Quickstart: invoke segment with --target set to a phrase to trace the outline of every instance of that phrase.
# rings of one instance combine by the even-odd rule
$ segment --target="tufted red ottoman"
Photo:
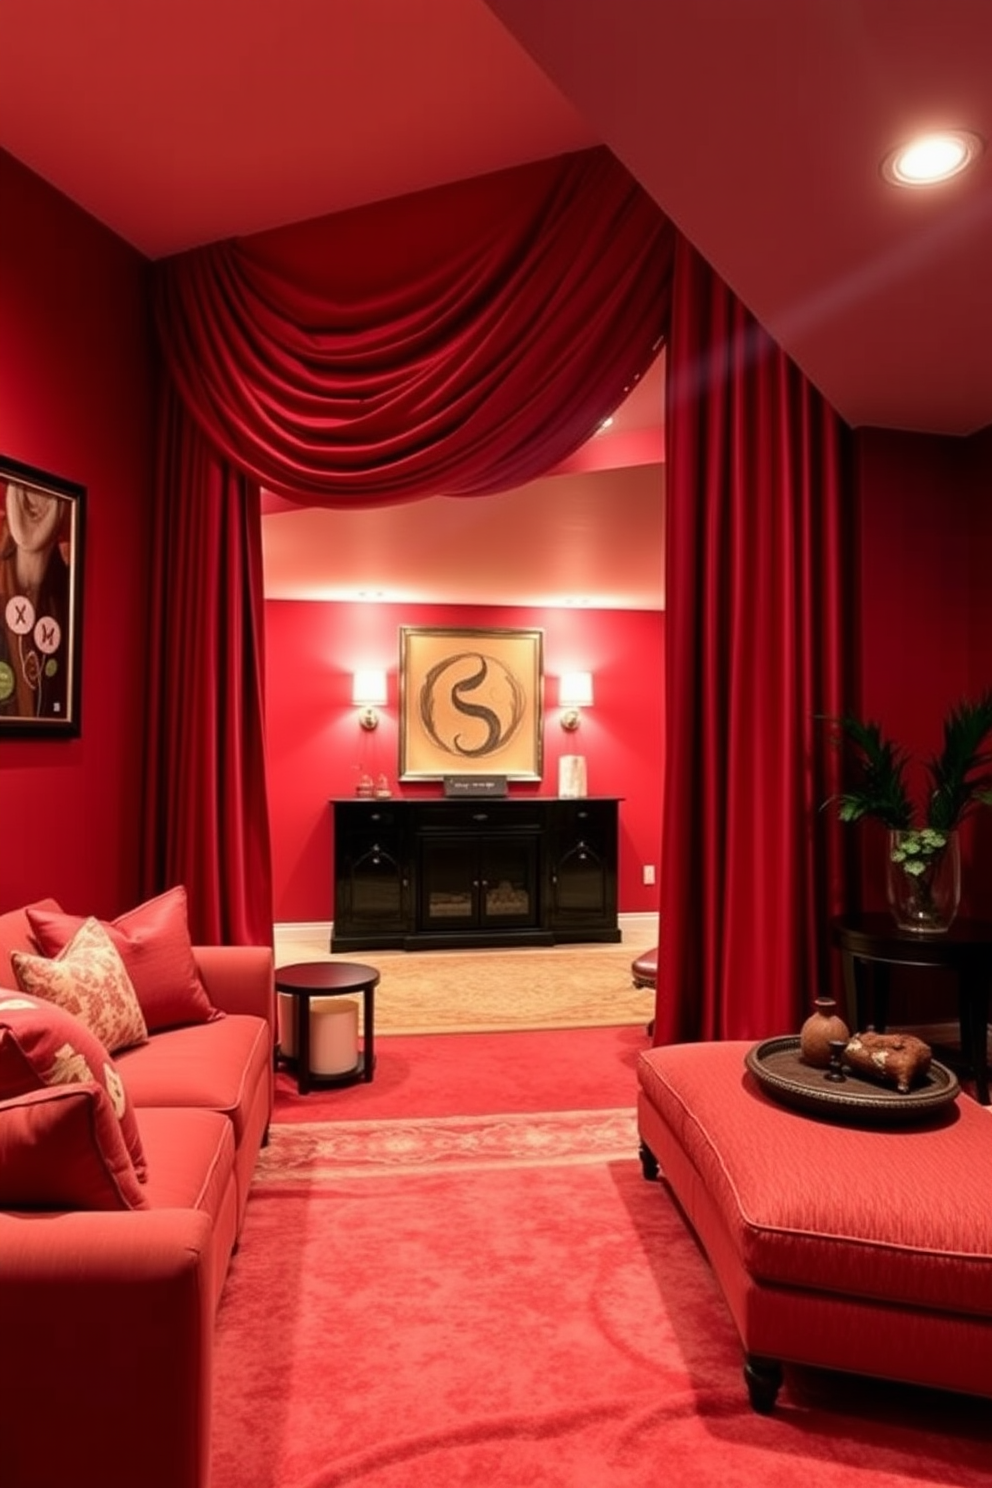
[[[871,1129],[822,1120],[782,1105],[764,1092],[743,1065],[749,1043],[734,1042],[657,1047],[638,1056],[638,1119],[645,1176],[662,1173],[708,1256],[742,1341],[751,1403],[761,1413],[772,1410],[782,1378],[782,1364],[788,1361],[992,1397],[992,1112],[965,1096],[919,1125]]]

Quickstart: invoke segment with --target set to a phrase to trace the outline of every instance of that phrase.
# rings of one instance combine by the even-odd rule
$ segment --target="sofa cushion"
[[[100,922],[122,957],[134,987],[149,1031],[189,1024],[199,1024],[222,1018],[224,1014],[212,1005],[197,971],[188,928],[187,898],[185,888],[178,885],[109,922]],[[31,905],[25,910],[32,932],[44,954],[55,957],[67,945],[84,921],[80,918],[42,905]]]
[[[138,1122],[149,1157],[150,1177],[143,1190],[154,1208],[190,1208],[204,1211],[216,1220],[223,1206],[226,1190],[231,1184],[234,1160],[234,1137],[230,1121],[219,1113],[202,1109],[149,1107],[138,1110]]]
[[[146,1208],[148,1201],[138,1181],[115,1114],[105,1091],[96,1081],[44,1088],[0,1104],[0,1208],[19,1210],[105,1210]]]
[[[221,1112],[233,1122],[237,1144],[241,1145],[244,1123],[260,1078],[267,1079],[271,1068],[272,1049],[270,1029],[265,1021],[249,1015],[232,1014],[219,1021],[196,1028],[180,1028],[156,1033],[147,1044],[122,1052],[117,1062],[135,1107],[201,1107]]]
[[[743,1065],[748,1042],[673,1045],[640,1053],[637,1070],[642,1099],[661,1117],[721,1213],[729,1241],[745,1270],[759,1282],[992,1317],[992,1205],[975,1161],[976,1151],[992,1152],[992,1115],[969,1098],[962,1098],[937,1119],[915,1126],[874,1129],[825,1122],[785,1107],[763,1092]]]
[[[92,917],[84,921],[73,937],[54,959],[14,950],[11,958],[15,977],[22,990],[57,1004],[82,1020],[111,1052],[147,1040],[147,1027],[132,984],[120,955],[110,938],[97,920]]]
[[[139,1181],[145,1180],[146,1164],[133,1106],[111,1055],[84,1023],[57,1005],[24,993],[0,991],[0,1100],[12,1099],[46,1086],[95,1082],[104,1090],[119,1121],[123,1138]]]

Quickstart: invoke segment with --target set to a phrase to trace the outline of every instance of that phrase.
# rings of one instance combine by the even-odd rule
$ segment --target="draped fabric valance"
[[[180,255],[157,266],[156,320],[168,373],[185,406],[217,452],[268,489],[311,505],[389,502],[430,494],[475,495],[505,490],[544,474],[582,444],[652,362],[667,326],[675,232],[660,210],[608,151],[599,148]]]

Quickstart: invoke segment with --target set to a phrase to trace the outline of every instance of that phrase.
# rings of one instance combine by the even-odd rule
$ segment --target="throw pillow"
[[[203,1023],[225,1016],[213,1006],[198,975],[189,933],[186,890],[178,885],[109,922],[100,922],[120,953],[133,984],[148,1030]],[[83,923],[82,918],[34,904],[26,911],[35,939],[45,955],[57,956]]]
[[[0,1100],[8,1100],[47,1086],[92,1082],[102,1087],[121,1125],[122,1134],[139,1180],[144,1181],[148,1172],[134,1109],[120,1074],[109,1052],[81,1021],[55,1004],[22,993],[0,993]]]
[[[11,954],[14,950],[36,951],[40,949],[32,931],[26,907],[0,913],[0,985],[12,985]],[[34,903],[32,908],[49,913],[61,913],[60,906],[56,900],[50,898]]]
[[[148,1200],[136,1180],[119,1125],[104,1091],[94,1082],[46,1088],[0,1104],[0,1208],[13,1209],[80,1210],[115,1210],[148,1208]]]
[[[65,947],[54,960],[17,951],[12,953],[11,960],[17,983],[22,990],[57,1004],[80,1019],[111,1052],[147,1040],[147,1028],[132,984],[116,947],[95,918],[87,919]]]

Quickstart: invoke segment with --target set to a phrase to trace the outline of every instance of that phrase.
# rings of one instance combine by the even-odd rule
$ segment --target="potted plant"
[[[943,725],[943,749],[925,762],[928,786],[922,814],[915,809],[904,777],[909,758],[905,751],[883,735],[879,724],[847,716],[833,720],[836,744],[847,747],[854,771],[850,785],[826,804],[836,803],[841,822],[854,822],[867,817],[880,821],[889,831],[887,874],[888,903],[900,928],[926,933],[946,932],[955,917],[960,899],[960,853],[957,827],[979,804],[992,805],[992,756],[987,747],[992,729],[992,692],[989,688],[977,702],[963,701],[949,711]]]

